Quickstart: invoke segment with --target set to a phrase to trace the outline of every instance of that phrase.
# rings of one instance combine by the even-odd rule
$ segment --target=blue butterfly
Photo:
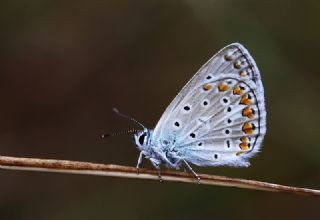
[[[223,166],[246,167],[250,165],[248,159],[259,152],[266,130],[266,114],[264,96],[264,91],[259,71],[254,60],[247,50],[240,43],[233,43],[223,48],[205,64],[198,71],[179,93],[167,108],[153,130],[148,129],[134,119],[144,130],[134,131],[133,138],[140,152],[139,158],[136,167],[138,171],[143,158],[149,159],[158,172],[161,181],[160,164],[168,167],[178,169],[185,166],[199,181],[200,179],[189,164],[200,166]],[[116,110],[117,114],[124,116]]]

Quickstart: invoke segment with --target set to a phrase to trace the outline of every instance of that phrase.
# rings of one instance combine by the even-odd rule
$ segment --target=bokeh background
[[[116,116],[111,110],[114,106],[143,122],[149,128],[154,127],[165,108],[201,65],[226,44],[239,41],[247,47],[256,60],[262,74],[266,95],[268,129],[262,153],[252,160],[251,168],[203,168],[195,167],[196,171],[241,178],[246,178],[312,188],[320,188],[320,148],[319,144],[320,80],[319,68],[320,58],[320,2],[315,0],[293,1],[220,0],[132,1],[98,1],[2,0],[0,4],[0,145],[1,155],[31,157],[65,159],[135,166],[138,155],[129,135],[102,140],[98,136],[106,132],[130,129],[133,124]],[[65,220],[100,219],[258,219],[280,218],[285,219],[319,219],[320,200],[277,193],[269,193],[230,188],[166,183],[103,177],[69,175],[1,170],[0,175],[0,220],[31,219]],[[149,163],[145,161],[144,166],[149,168]]]

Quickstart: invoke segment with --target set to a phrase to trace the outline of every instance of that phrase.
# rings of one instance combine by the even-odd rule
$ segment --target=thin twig
[[[20,170],[33,171],[50,172],[74,174],[79,174],[94,175],[141,179],[158,180],[157,172],[155,170],[145,169],[141,169],[139,175],[136,172],[136,168],[127,166],[99,164],[95,163],[61,160],[27,158],[23,158],[0,156],[0,169]],[[252,180],[248,180],[236,178],[232,178],[221,176],[202,174],[200,174],[200,180],[199,184],[208,185],[213,185],[233,187],[256,190],[274,192],[281,192],[299,195],[320,197],[320,190],[287,186]],[[180,182],[185,183],[197,183],[197,181],[193,175],[187,173],[174,171],[162,171],[162,177],[164,181]]]

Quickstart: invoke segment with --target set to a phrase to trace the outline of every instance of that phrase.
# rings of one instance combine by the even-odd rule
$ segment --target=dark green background
[[[149,128],[153,128],[166,107],[182,87],[202,65],[216,52],[228,43],[239,42],[245,45],[254,57],[260,69],[265,88],[268,128],[262,152],[252,160],[251,168],[204,168],[194,167],[196,171],[235,177],[253,179],[284,184],[314,188],[320,188],[320,148],[319,144],[320,76],[319,72],[320,58],[320,2],[315,0],[293,1],[220,0],[140,1],[93,1],[2,0],[0,4],[0,145],[1,155],[31,157],[65,159],[135,166],[138,154],[128,135],[106,140],[98,139],[101,133],[128,129],[134,126],[129,122],[117,117],[112,113],[111,108],[116,107],[140,120]],[[0,220],[31,219],[65,220],[76,219],[234,219],[319,219],[320,200],[277,193],[269,193],[240,189],[179,184],[92,176],[82,176],[14,171],[0,171]],[[144,166],[149,166],[146,160]]]

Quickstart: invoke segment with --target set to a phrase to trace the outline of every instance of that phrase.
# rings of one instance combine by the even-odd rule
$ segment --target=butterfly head
[[[137,130],[133,129],[123,132],[118,132],[110,135],[110,134],[103,135],[102,137],[110,136],[114,136],[120,134],[126,134],[133,133],[133,140],[134,142],[138,147],[141,151],[144,150],[149,142],[151,134],[151,131],[147,129],[144,125],[132,117],[129,116],[124,114],[120,113],[118,109],[114,108],[113,109],[113,110],[116,114],[129,120],[134,122],[143,128],[143,130]]]
[[[133,134],[133,140],[134,142],[140,150],[145,150],[148,145],[151,135],[151,131],[146,128],[143,130],[138,131]]]

